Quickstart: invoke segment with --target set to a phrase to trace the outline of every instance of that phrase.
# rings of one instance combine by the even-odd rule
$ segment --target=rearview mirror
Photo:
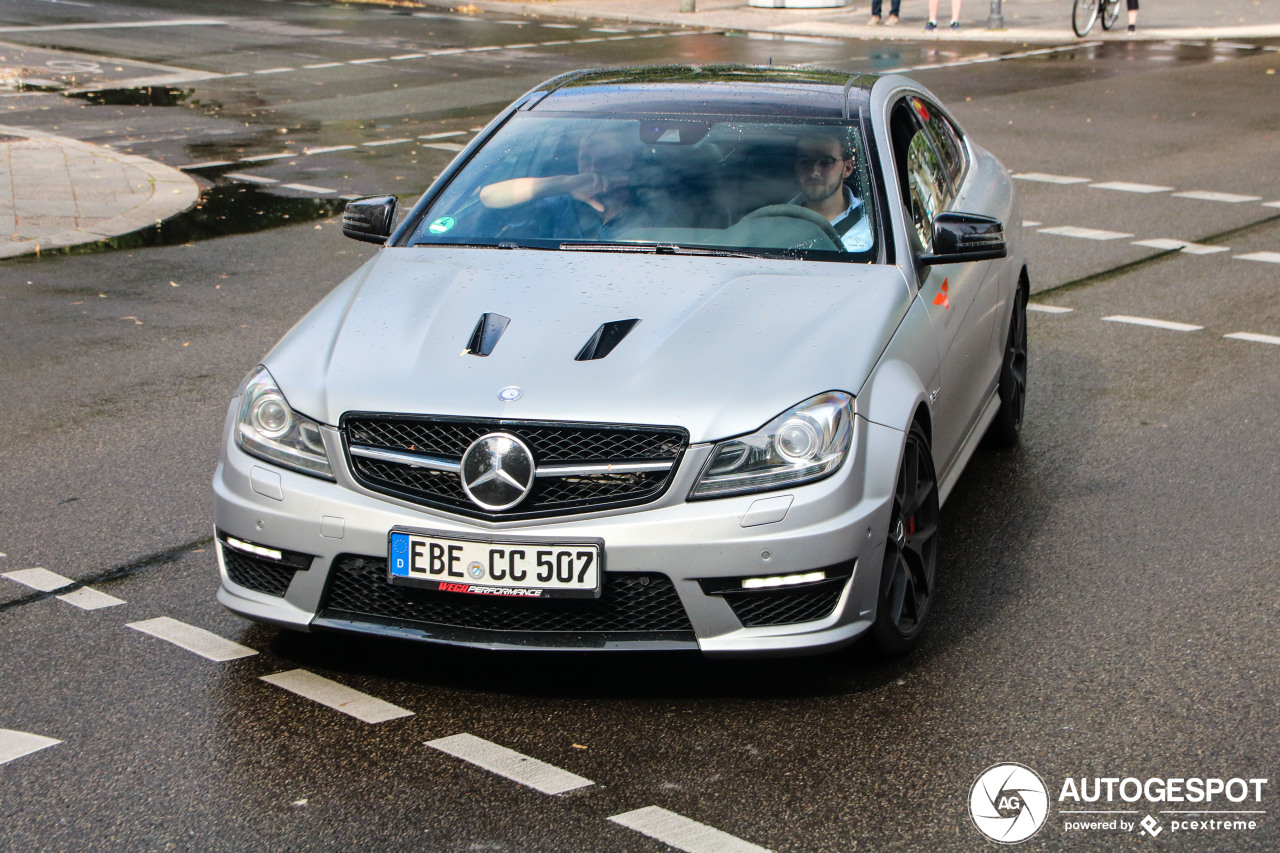
[[[342,230],[344,235],[360,241],[384,244],[391,234],[397,200],[395,196],[375,196],[350,201],[345,207],[342,219]]]
[[[936,214],[933,224],[933,254],[919,254],[918,259],[921,264],[928,265],[997,259],[1006,257],[1007,251],[1002,223],[996,218],[976,214],[949,212]]]

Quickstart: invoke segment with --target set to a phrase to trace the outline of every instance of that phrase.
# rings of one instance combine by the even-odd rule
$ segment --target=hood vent
[[[496,313],[485,313],[480,318],[471,336],[465,352],[476,356],[485,357],[490,355],[510,322],[510,318]]]
[[[601,359],[607,356],[630,332],[640,322],[639,318],[626,320],[613,321],[602,324],[575,357],[575,361],[581,361]]]

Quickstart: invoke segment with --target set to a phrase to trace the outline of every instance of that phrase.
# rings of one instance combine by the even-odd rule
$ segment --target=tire
[[[1112,29],[1118,19],[1120,10],[1120,0],[1106,0],[1101,16],[1103,29],[1108,31]]]
[[[1098,16],[1098,10],[1099,0],[1074,0],[1072,19],[1072,26],[1076,35],[1082,38],[1086,36],[1092,28]]]
[[[998,391],[1000,399],[1000,407],[986,434],[988,446],[1002,448],[1012,447],[1018,443],[1024,415],[1027,383],[1028,345],[1026,308],[1028,297],[1026,287],[1019,287],[1014,300],[1014,306],[999,379]]]
[[[886,659],[901,656],[915,648],[925,627],[935,588],[939,510],[937,481],[928,439],[919,424],[913,424],[907,434],[894,495],[879,586],[876,615],[870,634],[877,651]]]

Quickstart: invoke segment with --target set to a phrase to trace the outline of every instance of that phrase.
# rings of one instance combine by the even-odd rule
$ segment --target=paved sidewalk
[[[93,242],[146,228],[190,208],[199,199],[200,188],[190,176],[144,157],[123,154],[104,147],[28,129],[0,125],[0,236],[0,259]]]

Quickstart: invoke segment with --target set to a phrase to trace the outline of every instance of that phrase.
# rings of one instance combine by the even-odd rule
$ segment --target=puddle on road
[[[147,229],[93,243],[42,251],[41,255],[82,254],[109,250],[180,245],[196,241],[231,235],[252,233],[283,226],[302,223],[338,215],[346,204],[345,199],[280,196],[243,184],[226,184],[204,189],[197,205],[189,210]]]
[[[145,86],[134,88],[120,88],[64,93],[68,97],[79,99],[95,105],[130,106],[147,106],[164,107],[181,105],[194,92],[194,88],[179,88],[167,86]]]

